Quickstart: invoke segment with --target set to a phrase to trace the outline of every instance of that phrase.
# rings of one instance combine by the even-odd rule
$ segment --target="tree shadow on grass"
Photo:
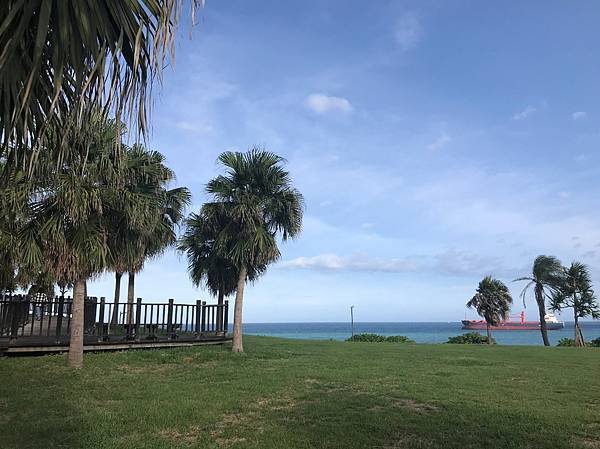
[[[25,378],[18,388],[13,388],[9,395],[0,389],[0,393],[3,398],[0,403],[0,448],[5,449],[23,449],[82,448],[87,446],[86,429],[90,428],[92,424],[81,411],[72,406],[73,401],[66,400],[73,395],[50,380],[48,388],[38,385],[29,386]]]
[[[410,398],[394,396],[386,396],[354,390],[350,387],[332,384],[327,385],[314,381],[303,395],[294,398],[282,395],[253,404],[246,413],[240,414],[235,426],[224,428],[218,436],[215,447],[256,448],[362,448],[397,449],[449,448],[465,449],[498,448],[566,449],[591,440],[582,438],[576,439],[562,428],[549,422],[538,419],[529,413],[496,409],[490,404],[478,408],[458,404],[450,406],[423,402]]]

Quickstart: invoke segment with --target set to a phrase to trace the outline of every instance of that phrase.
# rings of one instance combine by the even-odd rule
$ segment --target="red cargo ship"
[[[508,320],[500,323],[496,326],[491,327],[492,330],[540,330],[540,325],[539,321],[526,321],[524,311],[520,313],[520,321],[512,321]],[[487,326],[486,322],[483,320],[465,320],[467,319],[463,320],[462,319],[463,329],[474,330],[486,330]],[[560,321],[552,314],[547,314],[545,318],[548,330],[558,330],[564,328],[564,322]]]

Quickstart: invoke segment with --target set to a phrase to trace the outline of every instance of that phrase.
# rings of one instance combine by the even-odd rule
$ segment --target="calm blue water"
[[[244,327],[244,333],[248,334],[298,339],[343,340],[351,336],[351,327],[349,323],[246,323]],[[461,329],[461,322],[434,322],[432,323],[355,323],[355,333],[369,332],[384,335],[404,335],[419,343],[442,343],[447,341],[448,337],[467,332]],[[499,344],[518,345],[542,345],[540,331],[498,331],[493,334]],[[574,338],[574,323],[565,322],[565,328],[561,330],[549,331],[549,337],[554,346],[562,337]],[[600,322],[582,322],[583,333],[586,341],[600,337]]]

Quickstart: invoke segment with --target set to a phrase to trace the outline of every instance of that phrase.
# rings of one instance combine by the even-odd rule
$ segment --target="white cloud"
[[[313,93],[308,96],[305,101],[305,106],[312,111],[318,114],[324,114],[330,112],[337,112],[346,114],[352,112],[353,108],[349,101],[346,98],[326,95],[321,93]]]
[[[452,141],[452,139],[448,134],[444,132],[433,142],[426,147],[430,150],[437,150],[442,148]]]
[[[423,34],[423,30],[420,22],[416,14],[412,12],[406,12],[397,21],[394,32],[395,39],[397,43],[403,51],[407,51],[416,47],[422,38]]]
[[[560,191],[558,194],[558,196],[562,199],[566,199],[570,197],[570,193],[566,191]]]
[[[320,208],[321,207],[327,207],[333,204],[333,202],[329,200],[326,200],[319,203]]]
[[[178,121],[173,124],[176,128],[183,130],[198,133],[208,133],[213,130],[212,125],[200,122]]]
[[[572,114],[572,119],[575,120],[579,120],[587,118],[587,113],[584,111],[577,111],[573,113]]]
[[[412,272],[416,271],[420,268],[420,264],[415,260],[407,258],[373,258],[363,255],[341,256],[334,254],[323,254],[311,257],[300,257],[283,262],[278,265],[282,268],[291,269],[308,269],[334,271],[352,271],[375,272]]]
[[[519,112],[514,114],[512,118],[514,120],[522,120],[527,118],[537,112],[537,108],[529,104],[526,108]]]
[[[365,222],[361,224],[361,227],[364,229],[371,229],[375,227],[376,225],[375,223],[371,222]]]

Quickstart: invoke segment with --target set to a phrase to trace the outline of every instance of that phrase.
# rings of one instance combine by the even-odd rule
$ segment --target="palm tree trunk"
[[[581,347],[585,346],[585,344],[583,340],[583,337],[582,332],[579,325],[578,318],[579,318],[577,312],[574,307],[575,330],[575,346],[577,347]]]
[[[85,280],[79,279],[74,283],[73,292],[72,317],[70,325],[70,337],[68,357],[68,365],[72,368],[81,369],[83,365],[83,338],[84,316],[84,299],[86,287]]]
[[[486,323],[487,339],[487,344],[491,344],[492,342],[492,338],[491,327],[489,323]]]
[[[111,321],[111,325],[116,325],[118,321],[118,308],[120,299],[120,295],[121,279],[123,273],[119,272],[115,272],[115,280],[114,301],[112,314]]]
[[[133,320],[133,310],[135,290],[135,272],[129,270],[128,275],[128,282],[127,305],[127,324],[132,326]]]
[[[536,284],[535,291],[535,296],[538,307],[539,313],[540,328],[542,336],[544,346],[550,346],[550,341],[549,343],[547,324],[545,320],[546,311],[542,288],[544,288],[540,285]]]
[[[242,321],[243,299],[244,289],[246,280],[247,270],[245,266],[242,266],[240,270],[237,286],[234,313],[233,338],[233,344],[232,351],[238,353],[243,352],[242,331]]]

